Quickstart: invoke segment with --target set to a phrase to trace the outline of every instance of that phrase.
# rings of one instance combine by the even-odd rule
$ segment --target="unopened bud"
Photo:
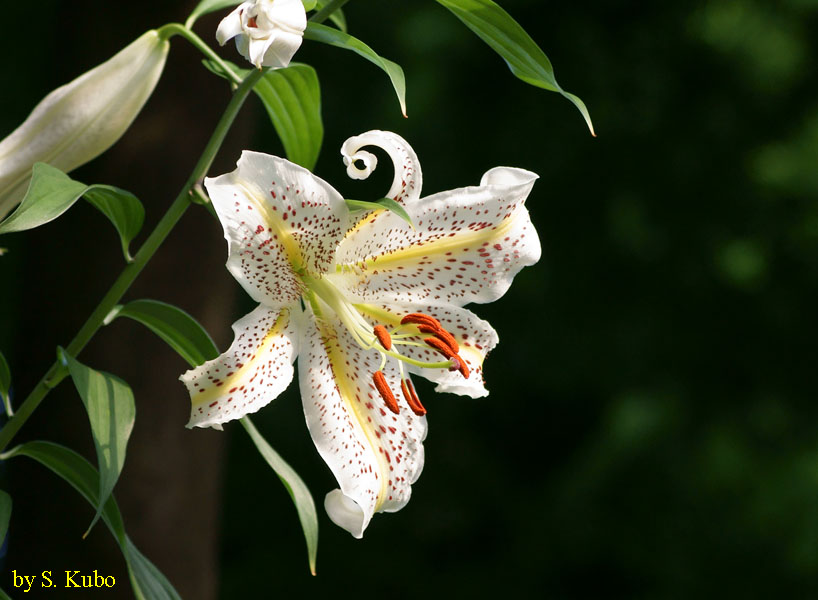
[[[36,162],[44,162],[67,172],[95,158],[115,143],[129,127],[151,94],[162,72],[169,49],[169,41],[160,37],[155,29],[147,32],[107,61],[51,92],[36,106],[25,122],[0,143],[0,218],[6,215],[24,196],[30,179],[32,166]]]

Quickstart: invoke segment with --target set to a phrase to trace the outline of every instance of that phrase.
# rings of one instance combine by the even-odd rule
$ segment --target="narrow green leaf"
[[[186,22],[186,25],[189,29],[197,19],[203,15],[240,4],[243,0],[201,0],[191,13]]]
[[[215,358],[219,355],[219,351],[205,329],[189,314],[177,307],[160,301],[144,299],[130,302],[126,305],[117,307],[112,317],[128,317],[146,326],[168,344],[193,367],[200,365],[207,361]]]
[[[20,445],[0,455],[0,459],[5,460],[18,456],[26,456],[33,459],[47,467],[70,484],[94,507],[99,506],[99,475],[89,462],[74,451],[55,443],[42,441],[32,441]],[[120,512],[112,495],[104,504],[102,515],[103,520],[119,543],[123,543],[125,532]]]
[[[318,523],[315,505],[312,497],[307,487],[295,471],[291,468],[260,434],[249,418],[246,416],[241,419],[241,423],[258,449],[262,456],[280,479],[290,495],[295,505],[306,541],[307,545],[309,565],[311,573],[315,576],[316,570],[316,560],[318,540]]]
[[[128,566],[129,574],[135,594],[138,600],[182,600],[174,588],[157,567],[150,562],[134,545],[130,538],[126,536],[122,549]]]
[[[390,210],[399,216],[409,224],[414,230],[414,226],[410,217],[403,206],[391,198],[383,198],[376,201],[364,201],[348,199],[344,200],[351,212],[375,210]]]
[[[289,67],[268,71],[253,89],[261,99],[277,133],[282,142],[288,159],[310,170],[314,168],[321,149],[323,138],[323,125],[321,115],[321,103],[320,86],[316,72],[311,66],[299,63],[291,63]],[[250,72],[231,64],[235,72],[243,78]]]
[[[87,411],[97,453],[100,475],[99,497],[101,501],[97,506],[97,512],[85,535],[89,532],[102,513],[105,503],[110,496],[124,464],[127,443],[134,425],[135,409],[133,394],[129,386],[120,379],[110,374],[94,370],[82,364],[61,349],[62,359],[66,362],[72,379]]]
[[[70,484],[93,506],[99,506],[100,476],[89,462],[72,450],[54,443],[34,440],[16,447],[0,456],[3,460],[18,456],[27,456],[41,463]],[[102,518],[119,545],[127,562],[129,573],[135,596],[140,599],[151,600],[157,599],[180,600],[180,596],[162,574],[136,548],[126,533],[120,511],[112,494],[105,503]]]
[[[579,109],[591,132],[595,136],[592,121],[585,105],[580,98],[562,89],[555,79],[552,64],[545,54],[518,22],[512,18],[504,9],[491,0],[436,0],[450,11],[503,58],[514,75],[525,82],[540,88],[559,93],[569,100]]]
[[[2,352],[0,352],[0,397],[3,403],[7,417],[13,416],[13,411],[11,405],[10,394],[9,394],[11,386],[11,374],[9,366]]]
[[[397,64],[381,57],[367,45],[356,38],[342,31],[324,25],[313,23],[308,23],[304,36],[307,39],[324,43],[354,52],[381,68],[389,77],[399,100],[402,114],[406,117],[405,84],[405,78],[402,68]]]
[[[4,491],[0,490],[0,544],[1,546],[6,537],[12,510],[12,498]]]
[[[44,163],[35,163],[31,182],[23,201],[13,213],[0,224],[0,234],[31,229],[52,221],[64,213],[78,200],[84,196],[110,220],[118,231],[126,260],[131,261],[127,246],[141,228],[144,217],[144,210],[138,199],[131,193],[112,186],[102,185],[87,185],[72,179],[58,169]]]
[[[0,589],[0,600],[11,600],[10,596],[7,595],[4,590]]]
[[[331,21],[343,32],[347,32],[347,21],[342,9],[338,8],[334,12],[330,14],[329,19]],[[324,8],[328,4],[330,0],[318,0],[315,3],[315,8],[319,10]]]
[[[307,11],[308,12],[316,8],[317,0],[301,0],[306,12]]]

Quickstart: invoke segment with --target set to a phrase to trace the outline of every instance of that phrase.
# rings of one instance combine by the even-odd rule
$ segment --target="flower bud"
[[[6,215],[24,196],[30,179],[32,166],[36,162],[44,162],[64,171],[69,171],[100,155],[118,140],[131,124],[152,92],[162,72],[169,49],[169,41],[160,37],[155,29],[147,32],[107,61],[51,92],[36,106],[25,122],[0,143],[0,218]]]
[[[281,68],[287,66],[300,46],[307,23],[305,10],[301,0],[251,0],[241,4],[220,23],[216,36],[220,45],[224,45],[229,39],[236,37],[236,45],[239,52],[258,68],[265,67]]]

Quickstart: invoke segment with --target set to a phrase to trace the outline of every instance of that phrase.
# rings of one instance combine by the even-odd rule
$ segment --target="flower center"
[[[447,368],[451,371],[458,371],[467,379],[470,374],[467,364],[459,355],[459,346],[453,335],[445,329],[437,319],[424,313],[411,313],[403,316],[398,324],[391,327],[391,331],[381,324],[373,325],[363,317],[361,313],[327,278],[316,277],[303,273],[299,275],[305,287],[304,298],[311,306],[317,318],[321,318],[322,311],[318,299],[328,306],[337,316],[358,345],[365,350],[377,350],[381,356],[381,365],[372,377],[374,386],[383,399],[387,408],[395,414],[399,413],[399,405],[382,371],[387,360],[396,360],[399,369],[402,393],[407,405],[418,416],[426,415],[426,410],[421,403],[410,380],[404,373],[404,363],[415,367],[435,369]],[[399,352],[400,348],[417,347],[438,352],[443,360],[432,362],[421,361]]]

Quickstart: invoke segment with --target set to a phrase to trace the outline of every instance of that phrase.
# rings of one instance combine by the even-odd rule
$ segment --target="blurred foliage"
[[[378,199],[392,177],[386,166],[364,183],[347,181],[337,150],[345,138],[372,128],[394,130],[408,139],[420,156],[426,194],[478,182],[481,172],[500,164],[527,168],[541,174],[527,205],[543,242],[543,260],[520,273],[504,299],[472,309],[495,326],[502,342],[486,363],[490,397],[476,400],[434,394],[430,385],[417,385],[429,413],[426,465],[408,506],[394,515],[377,515],[361,542],[332,525],[322,511],[317,578],[308,575],[298,520],[288,497],[245,436],[232,432],[224,497],[221,598],[257,597],[269,593],[356,595],[366,588],[397,598],[415,598],[430,593],[485,597],[514,592],[549,597],[810,597],[818,594],[818,427],[815,300],[818,296],[818,89],[813,67],[818,41],[818,1],[709,0],[690,3],[502,1],[552,59],[559,82],[585,99],[600,137],[592,140],[567,102],[517,81],[497,56],[435,2],[388,3],[354,0],[345,6],[350,32],[405,69],[409,119],[401,117],[381,71],[353,55],[315,44],[304,45],[297,59],[315,66],[321,83],[326,142],[315,171],[349,198]],[[319,503],[335,483],[308,438],[297,388],[293,386],[254,419],[260,431],[306,481]],[[270,126],[258,126],[257,151],[282,152]],[[1,295],[3,311],[23,310],[19,294]],[[196,25],[204,38],[219,22],[215,14]],[[1,99],[4,109],[14,115],[14,100]],[[4,345],[13,368],[21,363]]]

